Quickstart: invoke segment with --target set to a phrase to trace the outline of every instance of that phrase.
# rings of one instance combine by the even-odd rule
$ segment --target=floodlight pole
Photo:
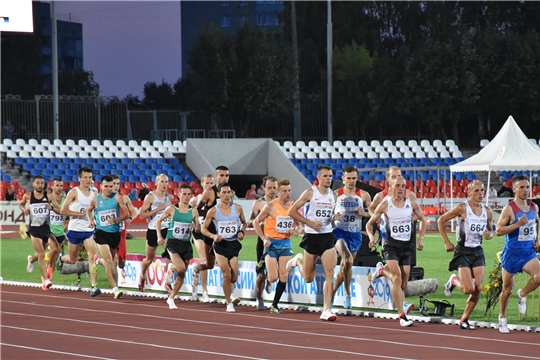
[[[332,51],[333,47],[332,42],[332,27],[331,4],[331,0],[328,0],[327,3],[328,14],[327,23],[327,115],[328,137],[328,142],[332,143],[333,134],[332,121]]]
[[[56,1],[53,0],[51,3],[52,15],[51,23],[52,27],[52,35],[51,39],[52,45],[52,73],[53,107],[54,139],[59,139],[59,110],[58,97],[59,93],[58,88],[58,60],[57,37],[57,31],[56,8]],[[37,135],[41,138],[40,134]]]

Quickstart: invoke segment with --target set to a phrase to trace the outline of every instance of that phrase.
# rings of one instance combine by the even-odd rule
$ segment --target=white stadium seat
[[[348,151],[348,148],[345,146],[340,146],[337,150],[339,153],[343,154]]]
[[[357,159],[362,159],[366,158],[365,154],[363,152],[359,151],[356,151],[354,157]]]
[[[145,148],[149,146],[150,146],[150,142],[147,140],[142,140],[140,144],[143,148]]]
[[[79,158],[83,159],[87,159],[89,156],[89,154],[85,151],[79,151],[81,152],[77,152],[79,153],[77,154]]]
[[[274,140],[274,142],[277,146],[281,146],[281,145],[279,141]]]
[[[354,157],[352,152],[348,151],[343,153],[343,158],[349,160],[349,159],[353,159]]]
[[[17,153],[16,152],[12,150],[8,150],[6,155],[7,157],[8,158],[13,159],[17,157]]]
[[[297,148],[301,148],[305,146],[306,146],[305,142],[303,141],[298,141],[296,142],[296,146]]]
[[[404,145],[406,145],[404,141],[402,140],[396,140],[395,145],[398,148]]]
[[[287,151],[285,151],[284,154],[286,157],[290,159],[293,158],[292,154]]]
[[[25,144],[22,149],[23,150],[28,152],[32,152],[34,150],[34,146],[27,144]]]
[[[55,157],[61,159],[65,158],[66,157],[65,152],[64,152],[60,150],[61,151],[57,151],[55,154]]]
[[[132,149],[133,148],[137,146],[138,146],[138,142],[135,140],[131,140],[128,143],[128,147],[129,145]]]
[[[42,145],[45,146],[49,146],[51,143],[49,139],[42,139],[41,142]]]
[[[401,153],[397,151],[393,151],[391,154],[392,159],[396,159],[401,158]]]
[[[373,148],[374,148],[381,145],[379,141],[377,140],[373,140],[370,142],[370,146]]]
[[[20,139],[20,137],[18,140],[17,138],[15,143],[20,146],[22,146],[26,145],[26,143],[24,139]]]
[[[313,151],[317,154],[321,153],[322,151],[323,153],[323,150],[321,146],[315,146],[317,147],[313,148]]]
[[[458,157],[462,157],[462,155],[461,151],[457,150],[452,152],[452,157],[455,159],[460,158]]]
[[[104,140],[103,145],[106,147],[110,147],[114,145],[114,143],[110,140]]]
[[[333,142],[333,146],[336,148],[340,148],[338,147],[343,146],[342,142],[340,140],[336,140]]]
[[[63,143],[61,139],[55,139],[53,142],[53,144],[59,147],[59,146],[63,145]]]
[[[40,144],[36,144],[38,145],[35,145],[35,150],[41,152],[45,151],[46,150],[44,146]]]
[[[38,141],[35,139],[30,139],[28,142],[28,144],[34,146],[38,145]]]
[[[480,142],[480,147],[483,148],[488,145],[490,141],[487,139],[482,139]]]
[[[116,156],[114,155],[113,154],[113,153],[109,151],[105,151],[102,156],[103,158],[110,159],[114,157]]]
[[[11,147],[13,144],[13,143],[12,139],[3,139],[3,142],[2,143],[7,146]]]
[[[289,151],[287,152],[289,152],[294,155],[295,154],[298,152],[299,152],[297,148],[295,147],[297,146],[291,146],[287,149],[287,147],[284,147]]]
[[[318,158],[317,154],[313,152],[312,153],[311,151],[306,154],[307,159],[313,160],[314,159]]]
[[[54,157],[53,153],[50,151],[47,150],[42,153],[42,157],[45,158],[49,159]]]
[[[360,149],[357,145],[355,145],[349,148],[349,150],[350,152],[355,153],[361,150]]]
[[[118,140],[116,141],[116,145],[118,148],[122,148],[121,147],[126,145],[125,141],[123,140]]]
[[[161,155],[159,151],[154,151],[150,153],[150,157],[152,158],[156,158],[156,159],[161,157]]]
[[[78,154],[75,152],[71,150],[67,152],[66,157],[69,158],[74,159],[78,157]]]
[[[302,153],[306,154],[312,151],[311,150],[308,146],[302,146],[301,151]]]
[[[357,146],[355,142],[351,140],[350,140],[346,141],[346,142],[345,146],[350,149],[355,146]]]
[[[127,158],[133,159],[138,158],[138,156],[136,152],[135,151],[131,151],[127,153]]]
[[[367,156],[368,159],[373,159],[378,158],[378,155],[374,152],[372,151],[368,153]]]
[[[184,144],[179,144],[181,145],[177,147],[177,152],[180,153],[186,153],[186,148]]]
[[[319,146],[317,142],[312,140],[313,141],[309,141],[308,146],[312,149],[313,149]]]
[[[341,154],[339,152],[335,151],[331,153],[331,158],[335,160],[338,159],[342,158],[341,157]]]
[[[68,145],[67,144],[65,145],[60,146],[59,151],[67,153],[69,150],[70,152],[70,149]]]
[[[420,151],[416,153],[416,158],[418,159],[425,158],[426,156],[426,154],[422,151]]]
[[[329,158],[328,153],[327,153],[323,151],[324,152],[319,153],[319,158],[323,160]]]
[[[283,146],[287,149],[288,149],[294,146],[292,142],[290,141],[285,141],[283,144]]]
[[[360,140],[358,143],[358,147],[361,148],[362,148],[368,145],[367,141],[364,140]]]
[[[324,151],[330,154],[335,151],[336,151],[334,147],[331,145],[327,145],[329,146],[323,147]]]
[[[430,144],[429,140],[424,139],[424,140],[421,141],[420,145],[422,148],[426,148],[425,147],[430,145]]]
[[[297,159],[304,159],[305,157],[303,153],[302,152],[298,152],[294,154],[294,157]]]
[[[174,158],[174,156],[172,152],[168,151],[166,152],[165,152],[163,156],[165,159],[169,159]]]
[[[442,141],[439,139],[437,139],[433,141],[433,146],[436,147],[440,145],[443,145]]]
[[[171,147],[173,146],[178,148],[181,145],[185,146],[185,145],[182,141],[178,140],[174,140],[172,143],[170,140],[166,140],[164,141],[163,142],[163,146],[167,147]]]
[[[330,142],[326,140],[323,140],[320,145],[323,148],[327,148],[325,147],[331,146]]]
[[[386,159],[390,157],[391,156],[387,153],[389,152],[383,151],[379,153],[379,158],[384,159]]]
[[[390,148],[388,147],[393,146],[393,144],[391,140],[384,140],[383,142],[383,146],[386,148]]]
[[[30,154],[33,158],[37,159],[41,157],[42,157],[42,153],[40,151],[32,150]]]
[[[14,144],[11,146],[11,150],[12,150],[18,153],[18,152],[22,151],[22,149],[20,145]]]
[[[418,142],[417,144],[416,140],[409,140],[407,144],[411,149],[414,146],[418,146]]]
[[[455,145],[455,144],[454,140],[453,140],[450,139],[446,140],[445,144],[447,148],[453,145]]]

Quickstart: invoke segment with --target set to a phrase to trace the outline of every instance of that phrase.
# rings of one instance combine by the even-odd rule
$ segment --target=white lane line
[[[159,345],[151,343],[145,343],[122,340],[86,335],[81,335],[70,333],[65,333],[56,331],[52,332],[48,330],[42,330],[11,326],[2,324],[1,327],[25,331],[37,332],[42,333],[58,335],[68,336],[80,338],[97,340],[129,344],[131,345],[148,346],[155,347],[161,349],[166,349],[182,351],[187,351],[220,356],[227,356],[236,358],[255,359],[262,359],[252,357],[244,356],[236,354],[220,353],[209,351],[198,350],[190,348],[173,347],[164,345]],[[36,317],[40,317],[59,320],[66,320],[53,317],[52,317],[11,313],[9,314]],[[137,329],[141,329],[141,327],[129,326],[126,327]],[[76,320],[75,322],[82,322],[88,325],[88,322]],[[99,324],[99,325],[107,323],[99,322],[101,323],[93,323],[94,325]],[[116,324],[107,324],[111,326]]]
[[[287,344],[275,342],[256,340],[235,338],[229,337],[228,339],[231,343],[235,341],[276,346],[283,347],[288,347],[305,350],[314,350],[342,354],[389,359],[395,359],[404,360],[409,358],[387,356],[334,349],[321,348],[310,346],[303,346]],[[109,327],[115,327],[151,331],[207,338],[224,340],[223,336],[210,335],[206,334],[198,334],[191,332],[187,332],[145,327],[125,325],[112,323],[106,323],[102,321],[93,323],[93,325],[103,325]],[[88,324],[88,320],[83,320],[60,318],[41,315],[36,315],[19,313],[2,311],[3,314],[7,314],[33,318],[40,318],[63,321]],[[121,340],[116,340],[105,338],[100,338],[89,336],[91,338],[137,344],[133,342]],[[254,358],[237,355],[208,352],[212,354],[223,355],[253,359]],[[44,330],[26,329],[30,331],[49,332]],[[159,345],[149,344],[147,345],[156,346],[162,348],[167,346]],[[185,350],[195,351],[205,353],[207,352],[195,350],[190,348]],[[244,328],[258,329],[257,327],[243,326]],[[83,335],[64,334],[74,336],[87,337]],[[12,326],[0,325],[2,327],[17,328]],[[295,331],[295,333],[305,334],[303,332]],[[63,334],[56,331],[55,334]],[[208,323],[216,325],[218,323]],[[78,310],[87,310],[78,308]],[[174,349],[182,349],[180,348],[171,348]],[[358,338],[350,338],[356,340]],[[277,332],[277,329],[272,330]]]
[[[114,360],[114,358],[107,358],[88,355],[87,355],[76,353],[59,351],[42,348],[31,347],[27,346],[18,345],[2,342],[1,341],[0,345],[4,346],[8,346],[18,348],[37,351],[40,352],[46,352],[65,355],[82,357],[87,358],[97,359]]]
[[[385,328],[384,332],[409,333],[413,332],[419,335],[450,337],[458,339],[471,339],[498,343],[502,342],[510,344],[536,346],[540,346],[540,343],[534,343],[519,341],[475,336],[471,334],[465,335],[438,333],[427,331],[415,330],[411,328],[404,329],[400,327],[394,328]],[[317,320],[313,321],[293,318],[281,317],[271,317],[263,315],[257,315],[238,312],[233,316],[251,317],[263,320],[271,319],[275,321],[293,322],[297,323],[300,322],[305,323],[309,326],[316,325],[320,326],[329,324]],[[243,325],[239,325],[227,323],[211,322],[196,320],[171,318],[138,313],[126,313],[122,312],[108,311],[115,314],[132,315],[178,321],[182,321],[205,324],[229,326],[233,327],[236,326],[243,327]],[[114,304],[123,307],[129,306],[138,307],[149,307],[155,309],[168,309],[164,301],[163,306],[141,303],[132,303],[111,301],[107,304]],[[376,330],[380,330],[381,326],[372,326],[357,324],[350,324],[337,321],[331,324],[333,326],[341,326],[361,330],[365,329]],[[197,309],[182,307],[181,303],[177,302],[178,310],[192,312],[214,313],[221,316],[224,315],[224,311],[220,311],[204,309]],[[96,299],[39,294],[35,296],[50,298],[77,300],[87,302],[95,303]],[[17,304],[24,304],[48,307],[56,307],[64,309],[63,306],[41,304],[7,300],[1,300],[1,302],[9,302]],[[27,293],[8,292],[4,291],[1,293],[6,293],[22,295],[26,297]],[[270,331],[288,331],[281,327],[276,329],[270,329]],[[85,309],[88,311],[94,311],[101,312],[105,310]],[[75,309],[80,309],[76,306]],[[256,329],[261,329],[257,326]]]
[[[426,348],[443,349],[461,352],[471,353],[490,354],[500,356],[510,356],[520,358],[538,358],[522,355],[483,351],[443,346],[437,346],[418,344],[414,344],[385,340],[350,336],[326,334],[283,329],[284,328],[270,328],[264,327],[214,322],[174,318],[152,315],[101,310],[88,309],[77,307],[70,308],[80,311],[107,313],[122,316],[136,316],[155,319],[165,320],[169,320],[216,326],[235,327],[246,329],[267,331],[307,335],[313,336],[326,337],[359,341],[378,342],[385,344],[422,348]],[[299,347],[296,345],[278,344],[271,342],[266,342],[243,339],[233,339],[239,341],[257,342],[265,344],[274,344],[282,346]],[[24,304],[34,306],[52,307],[66,309],[66,307],[62,306],[17,302],[19,304]],[[174,333],[197,336],[204,336],[215,337],[210,335],[198,334],[179,332]],[[310,348],[319,350],[340,352],[338,350],[333,350],[322,348]],[[381,329],[377,327],[370,326],[364,328],[377,329]],[[432,334],[428,332],[424,332],[414,331],[415,333]],[[113,326],[124,326],[126,325],[109,324]],[[31,316],[44,317],[40,315],[27,315]],[[12,313],[24,316],[27,314]],[[156,331],[163,331],[160,329],[152,329]],[[471,337],[461,336],[468,339]],[[299,320],[289,319],[297,322]],[[82,321],[73,319],[77,322]],[[530,344],[526,343],[521,342],[521,344]],[[366,356],[369,354],[361,354]],[[310,323],[310,321],[303,321]]]

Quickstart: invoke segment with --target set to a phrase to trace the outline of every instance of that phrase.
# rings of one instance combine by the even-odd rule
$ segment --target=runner
[[[28,235],[30,235],[34,249],[36,250],[39,267],[41,273],[42,289],[47,290],[53,285],[51,281],[54,264],[51,259],[55,259],[59,250],[57,241],[51,236],[50,223],[50,213],[51,207],[50,203],[53,199],[49,199],[45,186],[44,178],[40,175],[36,175],[33,180],[33,191],[25,194],[19,204],[19,208],[23,212],[25,216],[29,216],[29,224]],[[49,271],[45,262],[45,251],[48,245],[50,246],[49,259]],[[27,270],[33,270],[33,267],[27,266]],[[30,208],[25,208],[28,202]]]
[[[156,190],[151,192],[146,195],[138,217],[143,220],[147,218],[148,228],[146,236],[147,241],[146,248],[146,256],[141,265],[141,272],[139,280],[139,291],[144,292],[146,279],[146,271],[155,258],[158,238],[156,224],[157,220],[163,213],[167,207],[171,205],[171,195],[167,193],[168,183],[168,177],[164,173],[156,176],[155,182]],[[169,225],[167,220],[161,222],[160,230],[162,238],[166,237]]]
[[[413,321],[407,318],[404,308],[404,295],[403,291],[407,285],[409,277],[411,260],[411,243],[416,241],[412,235],[412,229],[414,225],[412,212],[414,212],[420,221],[420,233],[417,243],[419,252],[423,249],[423,239],[426,228],[423,214],[416,200],[412,199],[405,195],[405,179],[400,175],[393,175],[390,179],[390,195],[383,199],[366,225],[366,230],[370,239],[369,248],[375,247],[376,241],[373,232],[373,226],[382,214],[386,215],[385,227],[387,238],[383,246],[383,255],[387,262],[386,267],[382,262],[378,263],[372,277],[373,284],[381,276],[386,276],[392,283],[391,294],[399,312],[400,326],[413,326]]]
[[[278,280],[273,301],[270,312],[274,314],[282,314],[284,311],[277,306],[286,287],[288,276],[288,272],[285,267],[293,254],[290,235],[299,236],[299,224],[288,215],[288,209],[292,205],[291,198],[291,188],[289,179],[281,179],[277,182],[278,190],[278,198],[271,201],[266,204],[253,223],[255,230],[259,237],[263,241],[265,248],[263,253],[267,270],[267,280],[272,283]],[[261,224],[265,224],[263,229]]]
[[[263,288],[265,287],[268,294],[270,294],[272,290],[272,283],[267,279],[265,261],[263,256],[264,248],[263,240],[258,235],[256,248],[257,256],[257,262],[256,271],[257,277],[255,285],[255,288],[257,296],[257,306],[258,310],[265,310],[266,308],[262,295]],[[271,176],[267,176],[263,178],[263,186],[265,191],[265,195],[253,202],[250,219],[248,222],[248,228],[254,227],[254,220],[259,214],[265,205],[275,199],[277,179]],[[264,231],[264,223],[259,225],[261,225],[262,231]],[[266,287],[264,286],[266,281]]]
[[[333,288],[334,269],[337,259],[335,248],[335,239],[332,233],[332,226],[331,222],[335,203],[333,194],[330,188],[332,180],[332,169],[327,165],[321,165],[318,170],[317,180],[319,184],[304,191],[301,196],[291,207],[288,215],[300,223],[305,224],[305,233],[300,245],[304,250],[304,261],[302,261],[302,253],[298,254],[287,262],[287,272],[298,265],[301,275],[307,283],[311,283],[315,278],[316,262],[318,256],[320,256],[325,278],[323,293],[324,301],[323,309],[320,319],[326,321],[335,321],[337,316],[330,311]],[[305,217],[299,213],[299,209],[305,205]],[[341,220],[341,215],[335,215],[334,220]]]
[[[96,228],[94,238],[101,256],[101,260],[104,264],[108,280],[113,292],[115,300],[123,296],[123,292],[118,289],[117,284],[117,278],[115,258],[120,241],[120,223],[128,218],[128,210],[121,195],[117,193],[113,193],[114,187],[113,178],[110,176],[103,176],[101,184],[101,188],[102,192],[92,199],[86,211],[89,222],[89,228]],[[95,264],[91,269],[94,273],[98,270]]]
[[[83,244],[88,256],[89,265],[91,269],[94,264],[94,258],[97,251],[93,237],[94,233],[94,228],[90,227],[86,211],[92,199],[97,195],[91,188],[93,172],[91,168],[83,167],[78,170],[79,185],[69,191],[61,210],[61,214],[69,217],[68,230],[66,234],[69,244],[69,254],[62,256],[61,261],[66,262],[74,265],[79,257],[80,245]],[[97,287],[97,273],[90,271],[91,286],[90,296],[94,297],[101,294],[101,290]]]
[[[495,232],[499,236],[505,235],[505,244],[501,258],[502,274],[502,291],[500,297],[499,329],[501,333],[509,333],[506,312],[510,296],[513,290],[515,274],[524,272],[530,275],[529,280],[524,287],[517,290],[516,294],[518,298],[518,310],[523,316],[526,312],[526,296],[540,286],[540,262],[537,257],[537,252],[540,247],[539,230],[538,206],[531,201],[527,199],[530,187],[529,178],[525,175],[520,175],[513,178],[513,185],[514,199],[504,207]]]
[[[341,219],[335,221],[335,227],[333,230],[333,234],[336,239],[336,249],[341,257],[340,268],[334,284],[332,299],[332,305],[335,294],[343,282],[345,286],[345,298],[343,302],[343,307],[347,309],[352,309],[351,291],[352,268],[356,254],[360,248],[362,243],[362,236],[361,232],[362,224],[362,217],[370,217],[369,213],[363,209],[371,204],[371,196],[365,191],[359,189],[360,195],[357,194],[356,184],[358,177],[358,169],[354,166],[348,166],[343,169],[342,181],[344,185],[342,189],[336,190],[334,194],[336,198],[336,205],[334,213],[341,215]]]
[[[204,174],[201,178],[201,185],[204,191],[196,197],[193,197],[190,201],[190,206],[193,208],[198,209],[202,201],[203,194],[207,192],[206,194],[213,193],[212,187],[214,186],[214,177],[210,174]],[[204,221],[204,216],[198,216],[199,225],[199,230],[193,230],[193,242],[195,245],[201,261],[207,262],[207,252],[205,249],[204,235],[199,231]],[[202,302],[209,302],[210,300],[207,287],[207,270],[200,270],[200,277],[202,289]],[[198,297],[198,290],[197,285],[193,286],[192,282],[192,298],[195,302]]]
[[[488,240],[493,237],[492,217],[491,210],[482,204],[485,189],[483,183],[478,180],[473,180],[468,185],[468,200],[458,205],[440,217],[437,222],[439,231],[444,241],[447,252],[455,252],[449,266],[449,271],[458,270],[458,275],[452,274],[444,287],[445,295],[450,296],[454,288],[458,288],[463,294],[469,295],[464,311],[459,323],[461,329],[475,330],[474,326],[469,323],[468,319],[480,299],[484,277],[485,263],[484,251],[482,247],[482,238]],[[448,237],[446,229],[446,222],[458,217],[456,235],[457,246],[454,246]]]
[[[244,232],[247,224],[244,217],[243,210],[241,205],[232,203],[231,198],[231,189],[229,183],[223,183],[218,187],[219,192],[220,202],[208,211],[205,221],[202,228],[202,233],[207,237],[213,239],[214,243],[213,247],[217,261],[223,275],[223,281],[222,285],[227,305],[226,312],[235,312],[234,305],[231,298],[232,289],[237,280],[238,272],[238,254],[242,247],[239,241],[244,238]],[[212,233],[209,229],[211,223],[214,223],[215,233]]]
[[[190,241],[192,226],[198,233],[200,230],[200,225],[198,219],[198,213],[196,209],[189,206],[189,202],[192,196],[192,191],[189,185],[183,183],[180,187],[180,201],[177,209],[174,205],[169,206],[161,216],[157,220],[156,227],[160,228],[163,220],[169,219],[169,226],[166,239],[162,237],[161,233],[157,233],[158,239],[158,244],[165,246],[170,255],[177,276],[170,294],[167,300],[170,309],[177,309],[174,299],[183,284],[186,270],[190,261],[193,257],[193,250]]]

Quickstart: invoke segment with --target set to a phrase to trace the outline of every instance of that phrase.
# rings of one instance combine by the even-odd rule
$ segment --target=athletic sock
[[[455,282],[457,279],[457,277],[453,277],[451,283],[452,286],[456,286],[455,283]]]
[[[286,283],[284,282],[278,281],[278,283],[275,290],[275,294],[274,299],[272,305],[272,307],[276,307],[277,308],[279,302],[286,287]]]

